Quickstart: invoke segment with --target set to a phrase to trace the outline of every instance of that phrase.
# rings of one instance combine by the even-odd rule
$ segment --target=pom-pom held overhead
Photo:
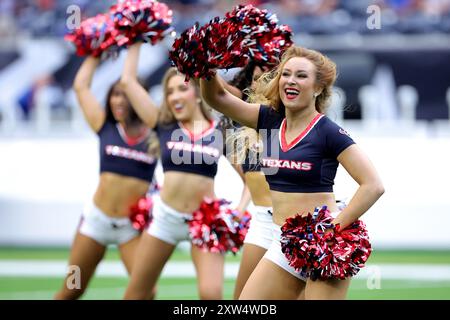
[[[171,60],[181,73],[185,74],[188,81],[190,77],[198,78],[203,77],[211,77],[214,73],[209,71],[208,64],[208,58],[204,53],[208,50],[205,35],[206,30],[204,27],[200,28],[198,22],[195,25],[183,32],[179,38],[175,39],[173,47],[169,54]]]
[[[323,280],[328,279],[344,279],[350,276],[356,275],[359,271],[364,266],[372,251],[367,231],[365,225],[362,221],[358,220],[344,230],[340,230],[340,226],[332,224],[333,218],[328,210],[326,206],[322,208],[318,207],[311,216],[309,212],[307,216],[297,215],[287,219],[281,229],[282,233],[281,237],[282,249],[291,266],[304,275],[308,276],[313,280],[319,279]]]
[[[65,36],[65,40],[74,43],[77,55],[81,56],[92,55],[99,58],[104,52],[118,50],[116,46],[115,31],[113,22],[110,16],[106,14],[100,14],[82,21],[80,27],[73,30]]]
[[[79,28],[73,30],[65,36],[66,40],[74,43],[77,54],[81,56],[92,55],[98,57],[112,55],[132,44],[139,41],[147,42],[154,44],[163,39],[168,34],[174,32],[171,26],[172,20],[172,11],[166,4],[151,0],[124,0],[110,7],[109,13],[101,14],[83,21]]]
[[[194,212],[191,220],[188,221],[191,239],[192,243],[206,251],[224,253],[228,251],[233,253],[237,253],[243,244],[249,226],[250,216],[247,211],[240,217],[238,212],[229,208],[229,202],[223,199],[217,200],[205,199],[201,204],[199,209]]]
[[[229,19],[233,24],[237,24],[245,37],[242,42],[242,47],[246,49],[245,54],[260,65],[269,66],[273,66],[279,63],[279,59],[281,55],[288,47],[292,45],[292,31],[290,27],[286,25],[279,25],[277,16],[265,10],[261,10],[250,5],[248,6],[238,6],[231,12],[226,15],[226,19]]]
[[[151,211],[153,207],[153,202],[151,197],[141,197],[135,205],[131,206],[129,219],[131,220],[133,227],[137,230],[141,232],[146,229],[151,221],[152,217]]]
[[[110,8],[110,12],[113,18],[115,28],[119,30],[120,36],[117,40],[119,46],[129,45],[138,41],[148,42],[154,44],[163,39],[166,35],[171,33],[173,29],[171,26],[173,12],[166,4],[152,0],[125,0],[119,2]]]
[[[226,14],[225,18],[215,18],[205,25],[201,27],[197,24],[186,30],[175,40],[170,54],[170,58],[179,71],[186,75],[186,81],[191,77],[208,79],[214,75],[216,69],[227,69],[244,66],[250,58],[261,65],[272,66],[276,65],[285,49],[292,45],[292,33],[290,27],[285,25],[278,25],[278,20],[275,15],[270,13],[266,10],[261,10],[251,5],[244,6],[240,5],[230,12]]]

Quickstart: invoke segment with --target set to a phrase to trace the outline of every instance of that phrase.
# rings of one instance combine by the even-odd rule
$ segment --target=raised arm
[[[346,170],[359,185],[358,189],[346,208],[336,217],[333,223],[341,225],[341,228],[345,228],[355,221],[371,207],[381,196],[384,192],[384,188],[379,176],[371,162],[368,158],[360,149],[357,145],[352,145],[341,152],[337,159],[343,166]]]
[[[73,88],[85,118],[89,125],[95,132],[99,131],[105,120],[105,113],[104,109],[92,93],[90,89],[92,80],[95,70],[98,65],[100,60],[91,56],[89,56],[84,60],[75,77],[73,84]]]
[[[240,99],[242,99],[242,93],[239,89],[228,83],[221,77],[219,76],[217,76],[219,79],[225,90],[226,90],[232,94]]]
[[[257,126],[260,105],[256,104],[251,104],[243,101],[226,90],[217,75],[210,80],[205,80],[201,79],[200,83],[202,96],[208,104],[213,108],[237,122],[247,127],[256,128]]]
[[[134,43],[128,50],[122,75],[120,81],[121,86],[137,114],[144,123],[151,128],[155,127],[157,122],[159,110],[152,100],[148,93],[141,85],[138,81],[137,72],[140,48],[142,43]]]

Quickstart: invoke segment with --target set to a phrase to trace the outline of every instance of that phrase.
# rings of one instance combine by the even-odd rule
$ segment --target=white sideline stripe
[[[375,278],[388,279],[396,279],[400,280],[404,279],[425,280],[450,280],[450,265],[422,264],[381,264],[375,265],[369,264],[355,277],[361,279]],[[0,260],[0,276],[45,277],[63,277],[67,269],[67,262],[60,260]],[[173,261],[167,264],[163,270],[162,277],[170,278],[195,277],[195,269],[192,262]],[[125,268],[121,262],[117,261],[105,261],[100,263],[96,273],[96,277],[126,277],[127,275]],[[225,264],[225,278],[236,278],[240,263],[234,262]]]
[[[48,260],[44,261],[40,260],[0,260],[0,276],[21,276],[44,277],[50,277],[54,276],[58,277],[63,276],[67,270],[67,262],[60,260]],[[195,277],[195,269],[192,262],[187,262],[178,261],[174,262],[169,262],[163,270],[162,275],[163,277],[172,278]],[[123,264],[119,261],[102,261],[99,265],[96,271],[96,277],[126,277],[127,273]],[[225,278],[231,278],[236,277],[239,265],[238,263],[227,263],[225,267]]]

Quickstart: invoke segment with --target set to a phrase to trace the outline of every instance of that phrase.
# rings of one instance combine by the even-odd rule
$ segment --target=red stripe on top
[[[191,131],[180,122],[179,121],[179,125],[184,132],[188,135],[191,141],[196,141],[202,138],[208,134],[215,128],[215,123],[214,121],[210,121],[210,126],[204,130],[200,133],[196,134],[195,133]]]
[[[317,114],[313,119],[308,125],[292,142],[288,144],[286,140],[285,134],[286,130],[286,118],[282,121],[280,134],[280,138],[281,148],[283,152],[286,152],[292,148],[302,140],[311,130],[314,126],[323,116],[323,114]]]

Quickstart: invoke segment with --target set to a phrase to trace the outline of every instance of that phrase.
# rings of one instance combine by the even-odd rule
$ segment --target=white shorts
[[[159,197],[154,197],[153,214],[153,219],[147,231],[152,236],[170,244],[175,245],[179,242],[185,240],[190,240],[190,235],[187,220],[192,218],[192,214],[185,213],[181,213],[165,204]]]
[[[263,248],[267,250],[270,246],[272,242],[273,238],[272,229],[273,222],[272,215],[272,207],[254,206],[254,210],[251,211],[251,217],[249,229],[247,233],[245,238],[244,243],[253,244]]]
[[[129,217],[121,218],[116,218],[110,217],[100,210],[94,203],[90,203],[84,208],[78,231],[82,234],[93,239],[99,243],[106,246],[110,244],[115,244],[119,245],[127,242],[136,237],[141,233],[133,227]]]
[[[305,282],[307,278],[299,272],[295,271],[295,269],[289,265],[289,261],[285,256],[281,249],[281,241],[280,243],[281,235],[281,227],[273,222],[271,227],[273,236],[273,240],[269,248],[266,252],[263,258],[267,259],[271,261],[297,278]]]

